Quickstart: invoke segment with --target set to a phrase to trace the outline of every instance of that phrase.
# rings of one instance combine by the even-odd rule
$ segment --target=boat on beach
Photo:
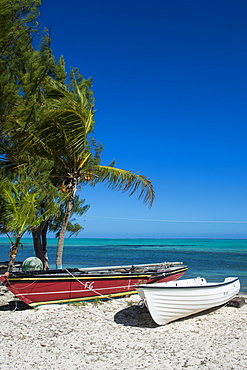
[[[182,279],[178,281],[163,282],[150,284],[142,284],[136,287],[136,289],[142,301],[147,307],[154,321],[159,325],[164,325],[172,321],[192,315],[212,308],[224,305],[237,295],[240,289],[240,283],[238,277],[228,277],[221,283],[208,283],[205,278],[198,277],[193,279]]]
[[[81,268],[54,270],[19,271],[7,272],[0,276],[2,282],[14,295],[25,303],[32,307],[49,304],[73,303],[91,300],[116,298],[137,293],[135,289],[136,285],[160,282],[166,282],[179,279],[189,268],[181,262],[165,262],[161,263],[136,265],[112,266],[101,267]]]

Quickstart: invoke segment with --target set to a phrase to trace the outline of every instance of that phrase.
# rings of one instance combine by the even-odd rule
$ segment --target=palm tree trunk
[[[20,235],[19,234],[16,238],[15,242],[11,247],[10,254],[10,258],[8,266],[8,270],[6,271],[10,272],[12,271],[16,256],[17,255],[20,244],[20,241],[22,236]]]
[[[56,268],[58,269],[62,269],[62,259],[64,243],[65,234],[67,229],[67,227],[74,201],[74,196],[75,195],[71,196],[67,204],[66,205],[65,213],[62,224],[58,239],[57,249],[56,256]]]
[[[37,257],[42,261],[43,265],[43,269],[46,270],[50,267],[48,265],[47,246],[47,236],[48,224],[48,220],[46,220],[37,228],[33,230],[32,231],[33,240],[34,248],[36,256]]]
[[[44,267],[45,271],[47,269],[49,269],[48,263],[47,246],[47,235],[49,220],[46,220],[44,227],[42,231],[41,238],[43,247],[44,259],[45,260]]]

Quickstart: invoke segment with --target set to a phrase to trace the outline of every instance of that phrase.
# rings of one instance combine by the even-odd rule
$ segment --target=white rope
[[[90,287],[85,286],[87,285],[85,284],[78,279],[77,279],[75,275],[71,273],[68,269],[65,268],[65,272],[66,270],[68,274],[69,274],[77,281],[82,285],[84,286],[84,289],[91,291],[95,293],[100,296],[102,296],[102,294],[98,292],[89,286]],[[115,298],[109,297],[105,298],[108,299],[113,299]]]
[[[94,316],[98,319],[98,318],[102,319],[106,321],[112,322],[113,321],[105,317],[103,317],[97,314],[91,310],[90,313],[90,314]],[[65,268],[65,272],[66,271],[77,281],[84,286],[85,289],[87,289],[87,288],[84,283],[77,279],[70,271]],[[94,292],[99,295],[102,296],[102,294],[98,293],[96,290],[89,288],[89,290]],[[109,299],[114,300],[114,298],[108,296],[106,299]]]
[[[27,285],[26,285],[23,287],[18,287],[18,290],[22,290],[28,288],[30,286],[31,286],[37,282],[37,278],[36,280],[32,282]],[[14,287],[12,283],[11,285],[11,281],[9,281],[9,280],[6,276],[6,280],[7,280],[9,285]]]

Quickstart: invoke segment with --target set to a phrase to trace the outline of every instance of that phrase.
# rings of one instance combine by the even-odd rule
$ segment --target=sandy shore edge
[[[107,369],[111,370],[120,369],[177,369],[246,369],[247,357],[246,351],[247,335],[247,304],[239,308],[226,306],[206,314],[193,317],[171,323],[165,326],[157,326],[153,321],[146,308],[142,309],[138,306],[139,299],[138,295],[96,304],[92,303],[73,305],[52,305],[42,306],[36,309],[29,309],[19,301],[4,287],[0,285],[0,366],[1,370],[14,369],[66,369],[74,370]]]

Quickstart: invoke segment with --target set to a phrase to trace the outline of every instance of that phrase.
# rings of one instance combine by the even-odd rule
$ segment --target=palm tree
[[[71,86],[69,87],[54,80],[49,77],[49,84],[46,92],[47,100],[47,104],[42,115],[39,127],[22,134],[25,146],[53,161],[54,165],[52,175],[53,183],[60,188],[60,190],[68,195],[66,202],[66,207],[62,224],[58,239],[56,264],[58,268],[62,268],[62,256],[65,234],[73,205],[77,189],[78,183],[94,185],[100,182],[107,184],[109,188],[132,194],[139,190],[139,198],[151,206],[154,199],[154,191],[150,180],[142,175],[113,167],[113,165],[105,166],[100,165],[100,159],[101,147],[94,140],[91,135],[94,129],[94,101],[91,88],[92,81],[79,78],[75,71],[71,80]]]
[[[59,203],[57,203],[52,200],[47,207],[45,212],[40,213],[41,204],[46,200],[47,196],[46,188],[41,185],[41,176],[35,180],[27,175],[26,170],[23,168],[18,170],[20,173],[18,179],[12,180],[6,177],[2,177],[0,180],[0,233],[6,233],[11,243],[10,256],[8,271],[11,271],[20,245],[21,245],[21,239],[26,232],[31,232],[34,228],[38,226],[56,212],[56,208],[59,207]]]

